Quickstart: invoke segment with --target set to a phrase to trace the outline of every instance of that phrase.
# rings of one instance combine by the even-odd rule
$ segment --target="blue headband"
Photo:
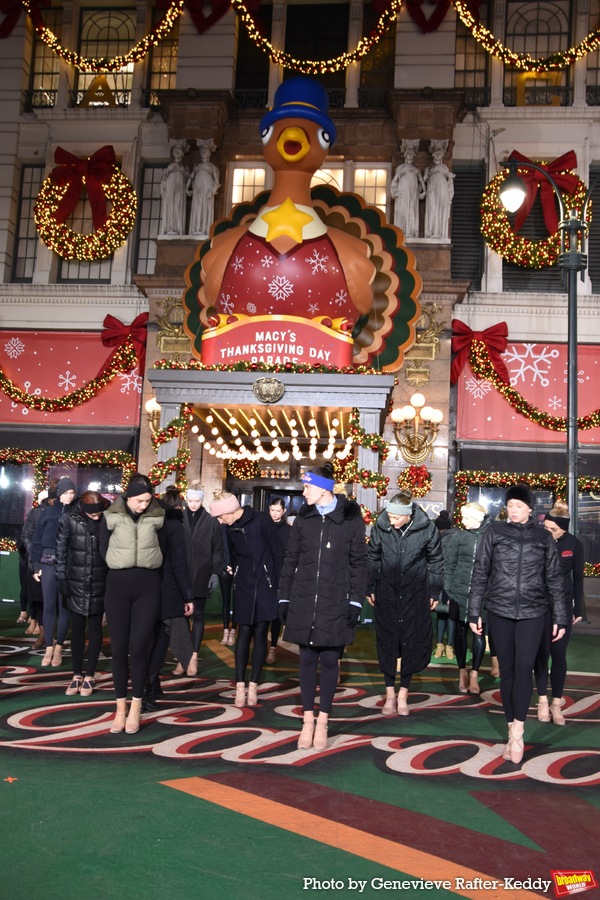
[[[302,481],[307,484],[313,484],[326,490],[332,492],[335,484],[334,479],[330,479],[319,475],[313,472],[307,472],[302,477]]]

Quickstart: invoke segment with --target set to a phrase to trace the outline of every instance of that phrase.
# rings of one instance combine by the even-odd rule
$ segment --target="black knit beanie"
[[[521,483],[517,485],[510,487],[505,494],[505,504],[508,504],[509,500],[516,500],[524,503],[532,509],[535,507],[536,501],[534,494],[526,484]]]

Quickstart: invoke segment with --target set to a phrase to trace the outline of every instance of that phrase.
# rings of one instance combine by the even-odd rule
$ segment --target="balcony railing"
[[[25,95],[24,105],[26,110],[45,108],[52,108],[56,105],[57,90],[52,90],[39,88],[27,91]]]
[[[546,86],[525,87],[524,94],[524,106],[557,106],[566,107],[572,105],[572,87],[562,86],[544,85]],[[505,88],[503,92],[503,103],[505,107],[517,107],[517,87]]]

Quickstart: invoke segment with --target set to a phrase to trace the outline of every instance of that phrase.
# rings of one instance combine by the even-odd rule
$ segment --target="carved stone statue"
[[[189,177],[189,168],[184,165],[182,161],[185,153],[189,152],[189,145],[185,139],[169,139],[173,161],[162,173],[160,186],[162,202],[161,209],[160,235],[182,235],[187,233],[185,228],[187,204],[186,188]]]
[[[210,160],[211,153],[215,152],[217,148],[213,140],[196,139],[196,143],[200,153],[200,161],[194,168],[187,183],[187,193],[192,199],[190,223],[189,230],[190,234],[207,237],[214,219],[214,197],[219,187],[219,170]]]
[[[404,158],[404,162],[398,166],[390,187],[390,192],[395,201],[394,206],[394,224],[401,229],[406,237],[418,237],[419,231],[419,200],[425,198],[425,184],[421,173],[413,163],[419,147],[419,139],[403,139],[401,143],[401,152]]]
[[[448,147],[448,140],[437,139],[430,142],[429,151],[434,162],[425,170],[424,179],[427,187],[426,192],[425,237],[429,238],[448,239],[451,201],[454,193],[454,175],[443,162],[443,159]]]

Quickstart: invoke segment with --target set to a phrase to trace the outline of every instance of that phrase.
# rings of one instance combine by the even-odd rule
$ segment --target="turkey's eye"
[[[325,150],[329,149],[331,143],[331,139],[329,133],[323,129],[319,129],[318,134],[318,140],[321,147]]]
[[[273,131],[273,126],[270,126],[263,129],[261,135],[261,139],[264,145],[267,143],[272,135]]]

